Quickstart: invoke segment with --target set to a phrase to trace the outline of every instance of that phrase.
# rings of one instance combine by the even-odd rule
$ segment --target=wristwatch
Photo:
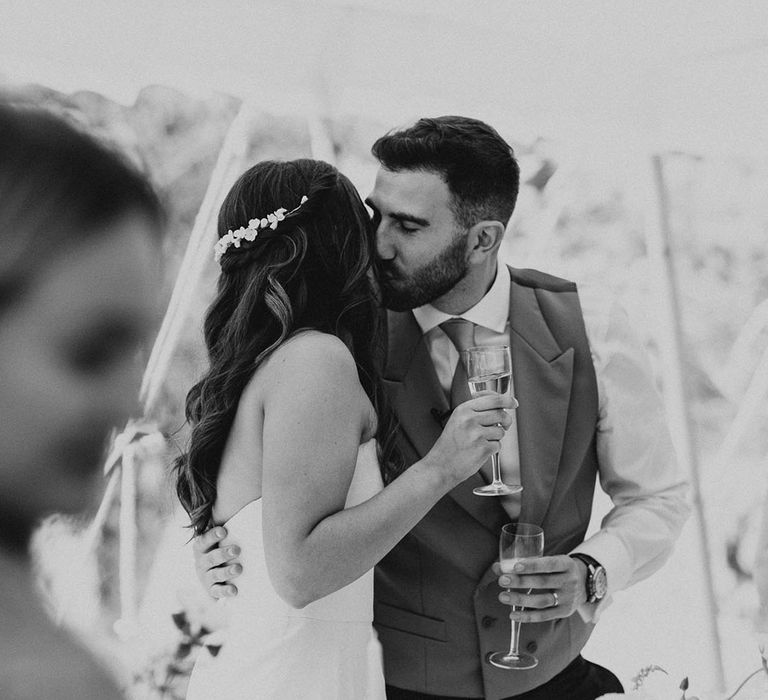
[[[587,602],[592,603],[602,600],[605,596],[607,592],[607,573],[604,567],[592,557],[581,552],[570,554],[570,556],[583,562],[587,568],[586,586]]]

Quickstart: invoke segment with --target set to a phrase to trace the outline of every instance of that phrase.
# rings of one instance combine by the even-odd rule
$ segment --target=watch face
[[[593,592],[596,599],[602,599],[605,595],[607,591],[607,577],[605,569],[601,566],[596,569],[592,578],[592,582]]]

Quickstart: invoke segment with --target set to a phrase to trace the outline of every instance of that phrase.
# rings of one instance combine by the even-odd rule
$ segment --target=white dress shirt
[[[586,621],[595,621],[613,593],[645,578],[658,569],[668,557],[690,511],[687,480],[676,459],[660,396],[655,388],[652,371],[640,342],[631,330],[625,311],[604,293],[580,288],[579,293],[587,336],[597,379],[598,401],[597,452],[601,487],[611,498],[613,507],[602,521],[600,530],[573,550],[591,555],[607,569],[609,593],[599,605],[584,605],[578,610]],[[459,316],[476,324],[475,341],[477,345],[509,344],[509,324],[510,276],[507,267],[499,264],[495,280],[487,294],[473,307]],[[438,325],[452,316],[426,305],[412,311],[423,333],[440,382],[448,395],[459,352]],[[520,463],[515,421],[501,442],[500,461],[503,480],[508,483],[520,483]],[[520,508],[520,495],[502,497],[502,504],[512,519],[517,518]]]

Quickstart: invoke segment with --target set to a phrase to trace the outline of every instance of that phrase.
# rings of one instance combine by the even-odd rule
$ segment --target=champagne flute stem
[[[511,632],[509,656],[518,657],[519,655],[519,645],[520,623],[517,621],[510,614]],[[512,606],[512,611],[520,610],[518,606]]]
[[[491,455],[492,477],[492,486],[504,486],[501,477],[500,466],[498,453],[494,453],[496,454]]]

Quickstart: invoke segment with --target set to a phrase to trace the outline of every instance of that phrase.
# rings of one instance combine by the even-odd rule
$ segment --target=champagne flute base
[[[537,658],[530,654],[521,652],[515,655],[508,652],[495,652],[488,657],[489,663],[496,667],[507,670],[526,670],[531,669],[537,666],[538,662]]]
[[[523,489],[522,485],[518,485],[496,484],[492,483],[484,486],[473,489],[473,494],[481,496],[496,496],[513,495],[521,492]]]

